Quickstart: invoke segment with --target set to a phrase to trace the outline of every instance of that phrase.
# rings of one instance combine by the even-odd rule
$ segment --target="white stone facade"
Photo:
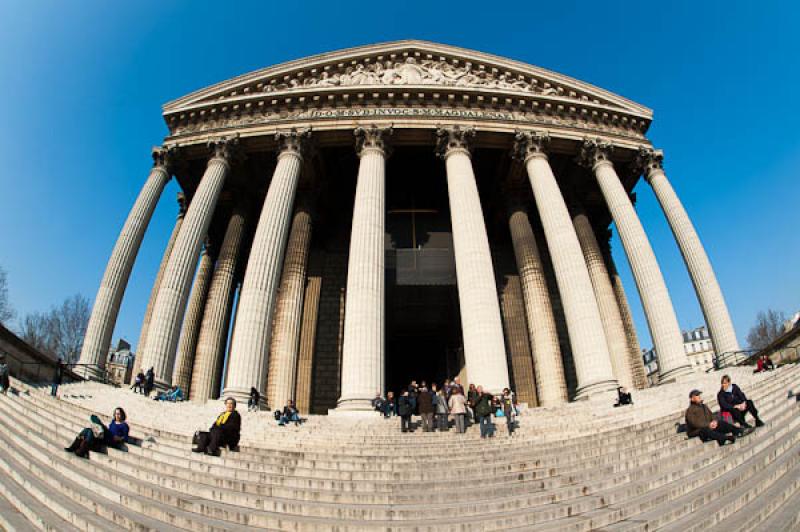
[[[436,382],[458,375],[493,392],[525,385],[524,393],[546,406],[613,390],[618,385],[644,387],[629,307],[608,250],[607,228],[615,222],[633,271],[664,379],[673,379],[690,372],[699,356],[685,351],[666,285],[630,193],[643,172],[664,210],[689,269],[711,333],[729,349],[737,346],[725,303],[705,251],[661,165],[662,157],[645,136],[653,115],[648,108],[589,84],[536,67],[479,52],[420,41],[402,41],[332,52],[267,68],[202,89],[165,105],[164,116],[170,132],[115,247],[99,290],[81,362],[101,366],[136,253],[163,186],[174,175],[184,190],[187,207],[169,240],[145,319],[137,366],[154,368],[159,387],[178,382],[193,389],[189,397],[201,402],[226,393],[245,400],[253,387],[272,404],[300,398],[313,409],[369,410],[372,397],[405,384],[409,361]],[[393,205],[412,214],[410,222],[386,222]],[[393,277],[400,256],[411,258],[412,275]],[[196,275],[203,240],[216,242]],[[403,230],[412,232],[412,245],[404,244]],[[312,200],[318,208],[297,211]],[[455,270],[456,276],[433,275]]]

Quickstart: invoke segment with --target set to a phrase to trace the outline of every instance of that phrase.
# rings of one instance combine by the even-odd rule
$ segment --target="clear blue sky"
[[[614,2],[521,2],[517,4],[483,2],[284,2],[136,1],[0,1],[0,98],[3,108],[0,127],[0,265],[8,271],[10,297],[19,314],[45,309],[78,291],[93,300],[115,238],[151,166],[149,152],[167,133],[159,111],[163,103],[193,90],[262,67],[324,51],[388,40],[419,38],[480,50],[528,62],[590,82],[651,107],[656,112],[649,138],[666,152],[666,171],[698,228],[725,294],[740,338],[744,337],[758,310],[770,307],[791,312],[799,307],[797,203],[800,198],[800,112],[798,108],[800,7],[792,2]],[[135,342],[160,257],[175,218],[175,182],[169,184],[147,233],[125,297],[115,333]],[[702,315],[680,255],[650,188],[643,180],[637,187],[638,210],[664,272],[682,328],[701,325]],[[615,238],[615,252],[634,311],[643,346],[649,346],[649,336],[627,263]]]

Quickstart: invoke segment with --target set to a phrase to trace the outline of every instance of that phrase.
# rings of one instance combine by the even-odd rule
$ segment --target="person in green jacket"
[[[474,412],[480,427],[480,432],[481,438],[491,437],[495,434],[491,424],[492,406],[492,401],[493,397],[490,393],[484,392],[482,386],[477,386],[477,397],[474,404]]]

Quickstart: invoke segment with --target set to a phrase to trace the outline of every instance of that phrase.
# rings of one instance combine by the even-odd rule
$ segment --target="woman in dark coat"
[[[219,456],[221,446],[227,445],[230,449],[234,449],[238,444],[240,438],[241,420],[240,414],[236,410],[236,402],[234,398],[228,397],[225,401],[225,410],[217,418],[208,431],[199,433],[197,447],[192,449],[193,452],[204,453],[215,456]]]

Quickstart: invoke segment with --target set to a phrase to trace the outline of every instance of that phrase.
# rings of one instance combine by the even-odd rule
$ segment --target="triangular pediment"
[[[201,108],[211,105],[233,103],[268,96],[292,98],[319,97],[319,93],[355,90],[385,90],[396,86],[399,91],[418,87],[429,90],[438,86],[450,91],[487,91],[506,97],[549,99],[559,105],[584,105],[620,112],[649,120],[652,116],[650,109],[608,91],[558,73],[520,62],[472,50],[422,41],[408,40],[364,46],[316,55],[255,71],[211,86],[170,102],[163,107],[165,115]]]

